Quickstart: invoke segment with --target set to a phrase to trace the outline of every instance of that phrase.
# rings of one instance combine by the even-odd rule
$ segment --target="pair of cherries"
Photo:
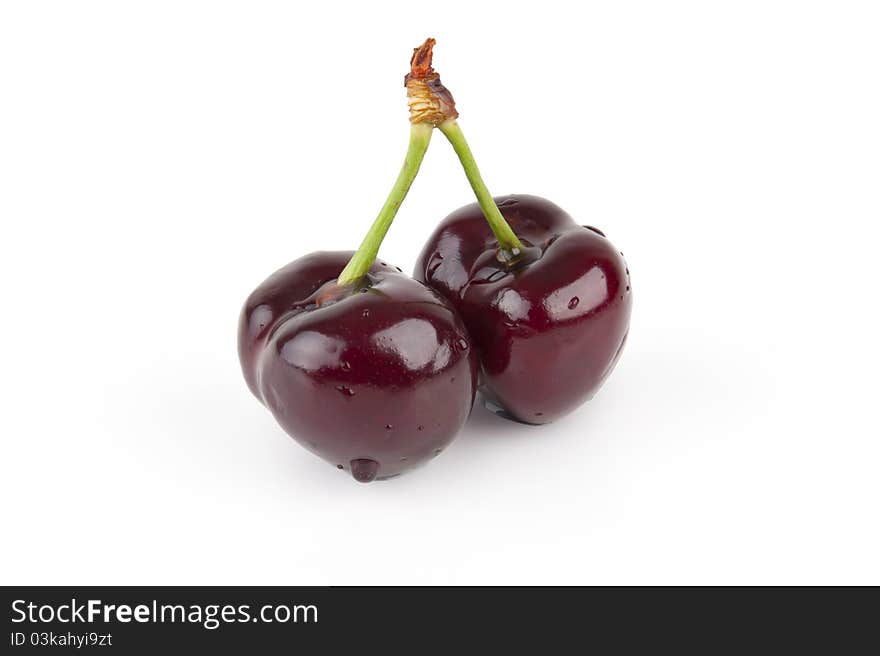
[[[239,323],[238,346],[243,373],[251,390],[270,410],[283,428],[304,446],[361,482],[393,477],[438,455],[454,438],[469,415],[478,389],[489,408],[511,419],[530,424],[546,424],[576,408],[594,395],[616,363],[627,335],[632,303],[628,270],[620,252],[596,228],[581,226],[554,203],[536,196],[516,195],[493,198],[487,191],[457,121],[454,101],[431,66],[433,39],[428,39],[414,54],[406,80],[412,125],[409,151],[396,185],[357,252],[320,252],[301,257],[267,278],[246,300]],[[378,249],[419,168],[435,126],[452,142],[479,201],[447,215],[427,241],[418,259],[413,279],[376,258]]]

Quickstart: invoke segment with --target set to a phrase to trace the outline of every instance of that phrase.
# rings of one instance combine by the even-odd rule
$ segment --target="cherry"
[[[429,43],[415,51],[406,81],[411,115],[410,141],[403,167],[387,199],[357,251],[313,253],[299,259],[273,274],[248,297],[241,314],[238,333],[239,354],[244,376],[252,392],[269,408],[281,426],[302,445],[362,482],[392,477],[438,455],[453,439],[468,416],[474,400],[478,365],[464,325],[447,301],[427,287],[385,264],[375,262],[379,247],[418,172],[439,115],[421,102],[427,84],[420,54]]]
[[[269,408],[281,426],[301,444],[363,483],[393,476],[435,457],[452,441],[468,415],[474,398],[477,366],[466,330],[454,310],[434,292],[385,263],[375,262],[357,284],[344,286],[335,283],[352,252],[319,252],[297,259],[261,283],[246,301],[239,324],[239,354],[245,378],[252,392]]]
[[[462,207],[444,219],[428,240],[416,264],[415,277],[439,292],[458,310],[474,342],[481,362],[481,390],[490,408],[501,408],[512,418],[526,423],[543,424],[562,416],[593,396],[614,366],[626,341],[632,302],[629,273],[622,255],[598,229],[577,225],[569,215],[547,199],[525,195],[511,195],[493,199],[522,243],[519,255],[506,262],[499,258],[499,244],[477,203]]]
[[[482,370],[481,387],[488,406],[524,423],[543,424],[558,418],[592,397],[614,367],[627,337],[632,301],[629,272],[621,254],[598,229],[578,226],[570,216],[552,202],[535,196],[517,195],[492,199],[458,122],[453,97],[437,78],[430,87],[438,106],[452,108],[436,125],[454,147],[478,202],[459,209],[444,220],[426,243],[416,266],[415,277],[438,291],[460,312],[477,348]]]

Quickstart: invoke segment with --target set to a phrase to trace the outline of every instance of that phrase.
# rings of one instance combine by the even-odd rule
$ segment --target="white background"
[[[875,2],[521,2],[459,3],[77,2],[5,2],[0,10],[0,253],[2,355],[0,580],[5,584],[848,583],[880,583],[877,266],[880,211],[880,16]],[[438,39],[435,64],[458,101],[462,123],[492,192],[542,194],[606,233],[626,253],[636,293],[630,341],[615,374],[592,403],[553,425],[537,428],[506,423],[478,407],[453,447],[428,466],[393,481],[362,486],[293,443],[246,390],[237,361],[234,332],[242,299],[269,273],[309,250],[354,248],[388,192],[405,152],[408,130],[403,78],[412,48],[430,34]],[[439,134],[382,250],[382,258],[409,270],[434,223],[472,197],[451,149]]]

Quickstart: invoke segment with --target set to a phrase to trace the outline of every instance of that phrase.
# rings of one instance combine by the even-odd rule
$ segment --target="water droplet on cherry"
[[[572,310],[576,308],[579,303],[579,297],[575,296],[575,297],[571,298],[569,302],[568,303],[568,308]]]
[[[354,459],[350,461],[351,473],[356,481],[363,483],[369,483],[375,479],[379,469],[379,463],[371,459],[363,458],[361,459]]]

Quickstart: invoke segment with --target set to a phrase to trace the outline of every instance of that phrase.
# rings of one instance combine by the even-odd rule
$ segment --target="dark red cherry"
[[[573,410],[594,395],[615,365],[627,336],[632,302],[629,273],[622,255],[598,229],[577,225],[567,213],[548,200],[528,195],[512,195],[495,198],[500,210],[525,247],[518,258],[507,264],[499,257],[498,244],[477,203],[462,207],[444,219],[425,245],[416,265],[415,276],[449,300],[460,314],[476,346],[481,365],[481,390],[489,404],[499,407],[515,420],[535,424],[547,423]]]
[[[252,392],[269,408],[282,427],[302,445],[362,482],[394,476],[436,456],[451,442],[469,414],[474,399],[477,365],[467,332],[453,308],[433,291],[386,264],[375,262],[360,284],[342,289],[334,282],[352,256],[351,252],[319,252],[298,259],[269,277],[247,299],[240,318],[238,341],[242,370]]]

